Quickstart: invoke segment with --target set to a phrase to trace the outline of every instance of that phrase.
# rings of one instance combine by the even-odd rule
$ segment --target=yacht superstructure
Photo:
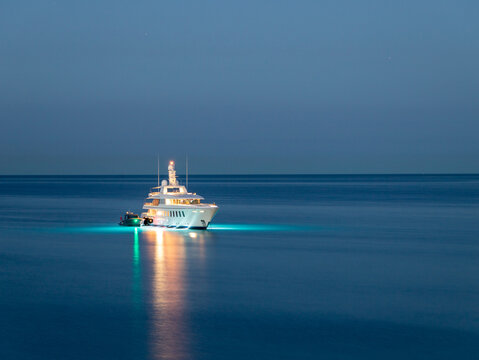
[[[170,160],[168,168],[168,180],[162,180],[161,185],[156,187],[152,188],[142,208],[147,211],[140,216],[145,219],[144,223],[154,226],[183,229],[187,228],[192,229],[206,229],[218,210],[218,206],[214,204],[208,204],[200,202],[205,199],[195,193],[189,193],[186,187],[178,183],[176,176],[175,163]]]

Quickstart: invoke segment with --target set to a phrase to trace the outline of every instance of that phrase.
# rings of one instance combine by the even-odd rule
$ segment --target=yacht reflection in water
[[[197,262],[200,267],[205,257],[204,246],[206,238],[212,235],[204,232],[180,231],[167,231],[154,229],[142,232],[145,247],[146,259],[150,274],[151,287],[149,292],[152,296],[147,303],[151,306],[149,311],[152,323],[149,332],[149,341],[153,358],[158,359],[181,359],[190,358],[190,331],[186,314],[187,306],[188,277],[186,273],[186,261],[193,263]]]

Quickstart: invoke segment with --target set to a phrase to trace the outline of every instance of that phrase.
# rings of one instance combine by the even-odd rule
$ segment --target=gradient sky
[[[120,1],[42,1],[1,0],[0,8],[0,174],[152,174],[156,172],[156,157],[159,152],[165,172],[169,157],[182,163],[188,153],[191,173],[346,173],[479,172],[479,1],[319,1]]]

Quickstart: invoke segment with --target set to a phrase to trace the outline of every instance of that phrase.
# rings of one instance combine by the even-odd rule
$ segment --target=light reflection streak
[[[187,281],[185,275],[185,236],[181,233],[155,229],[155,231],[145,231],[144,234],[148,241],[149,256],[152,264],[151,300],[153,321],[151,332],[152,356],[157,359],[183,359],[189,357],[189,345],[188,326],[186,316],[186,303]]]
[[[148,330],[151,356],[156,359],[181,359],[188,358],[189,352],[190,335],[186,313],[187,308],[186,299],[188,287],[187,278],[185,272],[185,263],[188,256],[189,266],[198,264],[200,272],[204,263],[205,255],[205,231],[192,232],[166,231],[156,228],[149,228],[146,232],[136,228],[130,230],[134,232],[132,255],[132,298],[135,317],[134,326],[134,333],[141,333],[143,329],[141,321],[142,313],[146,310],[151,316],[151,326]],[[149,288],[151,296],[143,298],[143,290],[145,286]],[[151,283],[142,283],[142,279],[151,279]],[[144,303],[151,304],[150,308],[144,307]],[[142,271],[152,276],[142,276]]]

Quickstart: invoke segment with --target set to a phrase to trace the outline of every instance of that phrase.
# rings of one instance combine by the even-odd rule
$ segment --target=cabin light
[[[189,233],[189,236],[194,239],[195,237],[196,239],[198,234],[196,233]]]

